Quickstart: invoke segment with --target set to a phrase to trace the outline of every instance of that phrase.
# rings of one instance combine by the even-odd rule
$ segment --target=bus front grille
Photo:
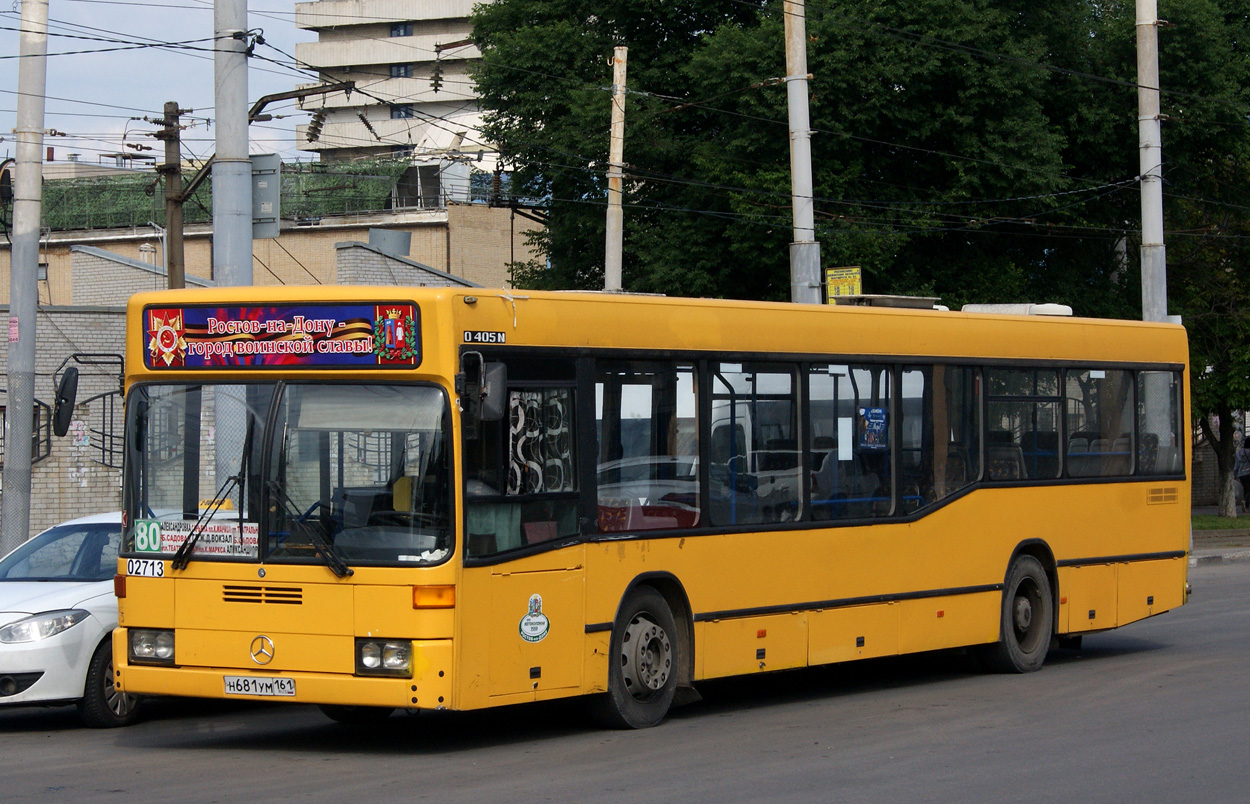
[[[289,587],[276,587],[245,585],[223,585],[223,601],[227,603],[252,603],[294,605],[302,605],[302,589]]]

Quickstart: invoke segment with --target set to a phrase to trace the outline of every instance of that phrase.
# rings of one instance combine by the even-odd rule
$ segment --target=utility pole
[[[1163,228],[1161,130],[1158,54],[1157,0],[1136,0],[1136,11],[1139,132],[1139,164],[1141,180],[1142,239],[1141,248],[1142,320],[1160,322],[1168,320],[1167,308],[1166,259]]]
[[[791,148],[793,239],[790,248],[791,300],[795,303],[821,304],[819,243],[815,240],[813,189],[812,183],[807,59],[806,53],[805,9],[803,0],[784,0],[783,9],[786,55],[786,78]]]
[[[16,142],[8,333],[7,412],[5,419],[5,448],[0,505],[0,556],[7,553],[29,540],[35,370],[38,256],[42,193],[42,156],[46,84],[48,0],[23,0],[21,7],[20,54],[15,136]]]
[[[163,166],[159,170],[165,180],[165,201],[166,219],[165,258],[169,289],[185,288],[185,269],[183,239],[182,183],[181,178],[180,117],[183,111],[175,101],[164,103],[163,129],[153,135],[165,143],[165,157]]]
[[[216,122],[216,155],[212,168],[213,190],[213,278],[218,286],[251,285],[253,279],[251,169],[249,154],[247,99],[247,0],[217,0],[214,5],[214,71]]]
[[[623,175],[623,151],[625,120],[626,73],[628,47],[617,46],[612,57],[613,75],[609,163],[608,174],[608,201],[606,223],[605,258],[605,291],[620,292],[622,287],[623,216],[622,205]]]

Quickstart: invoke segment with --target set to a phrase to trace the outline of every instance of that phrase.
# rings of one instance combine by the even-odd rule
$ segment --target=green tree
[[[1250,4],[1243,0],[1186,0],[1165,10],[1173,25],[1160,31],[1163,110],[1168,120],[1164,132],[1165,219],[1167,243],[1169,311],[1181,314],[1190,338],[1193,413],[1201,433],[1214,450],[1220,475],[1220,514],[1235,516],[1234,458],[1236,413],[1250,407],[1250,204],[1250,126],[1246,125],[1250,102]]]
[[[1134,318],[1140,315],[1138,150],[1134,2],[1124,0],[808,0],[807,19],[817,230],[824,265],[862,265],[868,292],[935,294],[951,305],[972,301],[1066,301],[1082,315]],[[788,298],[788,244],[791,238],[789,154],[780,2],[500,0],[478,7],[473,23],[484,58],[476,75],[488,116],[487,132],[517,169],[518,188],[547,205],[551,224],[537,236],[543,260],[517,267],[517,283],[530,287],[600,287],[602,279],[610,70],[607,59],[616,44],[630,47],[624,282],[629,290],[762,299]],[[1250,101],[1249,0],[1165,0],[1162,15],[1174,24],[1161,30],[1165,197],[1171,312],[1184,315],[1192,343],[1194,415],[1218,454],[1226,492],[1230,489],[1232,411],[1250,406],[1247,245],[1250,241]]]

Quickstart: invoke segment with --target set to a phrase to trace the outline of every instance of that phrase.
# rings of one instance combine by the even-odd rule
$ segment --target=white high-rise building
[[[320,0],[296,5],[296,26],[318,33],[318,42],[297,44],[295,54],[300,61],[321,71],[324,81],[353,81],[357,89],[348,96],[337,93],[303,99],[301,109],[325,113],[315,138],[308,139],[309,123],[297,127],[298,148],[319,153],[323,162],[392,155],[412,155],[414,162],[435,165],[441,175],[464,173],[465,182],[472,167],[491,172],[495,167],[494,149],[478,133],[481,117],[468,65],[481,54],[468,40],[471,30],[468,17],[478,0]],[[418,193],[429,198],[427,187]]]

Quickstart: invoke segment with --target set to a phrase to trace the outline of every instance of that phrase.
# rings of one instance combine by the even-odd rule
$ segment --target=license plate
[[[224,676],[224,682],[225,694],[232,695],[274,696],[295,697],[295,680],[291,678],[280,677],[234,676]]]

